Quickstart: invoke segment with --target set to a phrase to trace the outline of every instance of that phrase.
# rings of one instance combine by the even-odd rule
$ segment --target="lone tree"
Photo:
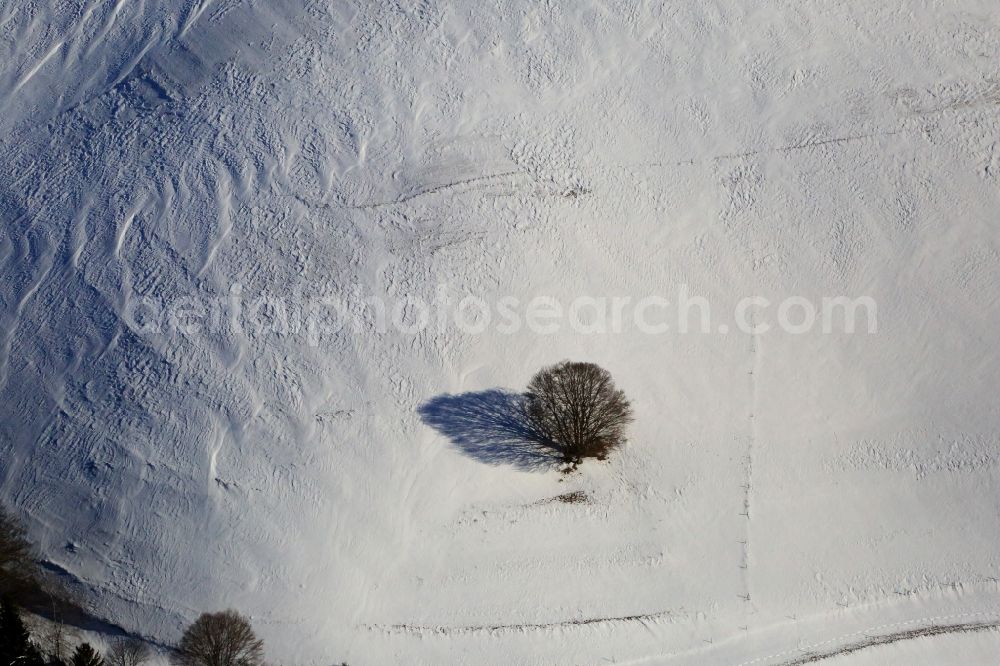
[[[625,438],[625,428],[633,419],[632,409],[623,392],[617,389],[609,373],[597,364],[565,361],[542,369],[533,377],[528,386],[527,410],[529,419],[555,449],[561,453],[564,461],[573,468],[588,457],[604,460],[609,452],[621,445]]]
[[[263,662],[263,642],[255,636],[249,620],[234,610],[228,610],[220,612],[203,614],[185,631],[173,660],[179,666],[261,666]]]

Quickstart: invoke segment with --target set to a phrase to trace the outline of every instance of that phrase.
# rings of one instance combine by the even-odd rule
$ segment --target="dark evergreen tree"
[[[88,643],[84,642],[77,647],[71,659],[71,666],[104,666],[104,661],[100,654]]]
[[[30,636],[21,618],[17,607],[9,598],[5,597],[0,602],[0,666],[43,666],[43,662],[37,648],[31,643]]]

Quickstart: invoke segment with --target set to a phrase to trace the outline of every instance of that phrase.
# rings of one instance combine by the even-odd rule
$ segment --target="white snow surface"
[[[1000,6],[993,0],[678,0],[674,2],[334,2],[330,0],[8,0],[0,5],[0,263],[0,498],[23,514],[47,561],[87,594],[95,615],[166,644],[202,611],[233,607],[249,614],[276,664],[782,664],[909,629],[978,623],[978,630],[912,638],[830,657],[829,664],[996,662],[1000,598]],[[431,298],[442,283],[483,298],[674,295],[680,284],[712,302],[715,322],[742,296],[870,296],[879,304],[876,334],[646,334],[630,326],[618,334],[502,332],[340,330],[311,347],[300,332],[257,334],[223,322],[188,334],[144,331],[126,314],[142,299],[224,299],[236,284],[247,297],[352,293]],[[575,475],[495,463],[468,454],[421,420],[419,408],[437,396],[496,388],[519,391],[538,368],[568,357],[607,367],[637,410],[627,447],[605,463],[586,463]],[[588,500],[567,504],[552,498],[579,490]]]

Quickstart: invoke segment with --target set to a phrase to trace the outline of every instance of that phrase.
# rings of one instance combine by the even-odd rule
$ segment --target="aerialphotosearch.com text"
[[[428,297],[411,294],[393,295],[368,293],[356,286],[342,294],[306,295],[302,289],[286,295],[271,293],[249,293],[237,284],[220,296],[181,296],[169,299],[140,296],[128,300],[123,313],[127,324],[138,334],[148,336],[172,335],[197,336],[225,330],[256,339],[260,336],[300,336],[312,347],[345,333],[418,335],[425,332],[444,333],[453,330],[469,336],[493,333],[504,335],[573,333],[583,335],[607,335],[637,332],[650,335],[680,334],[759,335],[777,331],[796,336],[816,331],[825,334],[877,333],[877,302],[870,296],[783,297],[745,296],[732,301],[721,318],[708,298],[692,293],[686,284],[679,285],[674,293],[636,296],[618,295],[580,295],[569,299],[546,295],[505,295],[488,298],[463,292],[446,284],[437,285]]]

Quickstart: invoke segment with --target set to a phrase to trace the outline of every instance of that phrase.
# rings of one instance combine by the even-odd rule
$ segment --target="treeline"
[[[104,657],[90,643],[74,641],[74,632],[60,623],[53,623],[32,632],[25,623],[21,609],[7,596],[0,603],[0,665],[15,666],[140,666],[150,659],[150,651],[146,644],[136,639],[124,638],[115,640]]]
[[[141,666],[153,657],[150,647],[141,640],[126,637],[113,640],[104,654],[90,644],[81,640],[72,625],[60,620],[67,615],[81,615],[82,608],[67,592],[42,573],[23,527],[9,511],[0,506],[0,666]],[[189,626],[170,654],[170,661],[178,666],[262,666],[264,662],[264,644],[256,636],[248,619],[233,609],[220,612],[203,614]]]

